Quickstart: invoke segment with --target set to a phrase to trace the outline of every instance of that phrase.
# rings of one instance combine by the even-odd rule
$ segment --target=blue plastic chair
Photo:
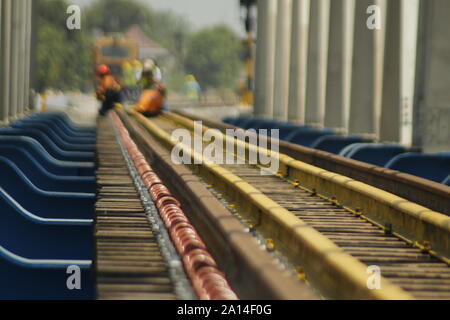
[[[62,149],[58,146],[50,139],[45,135],[32,129],[24,129],[4,128],[0,128],[0,136],[24,136],[32,138],[39,142],[43,146],[47,152],[57,159],[64,161],[71,161],[90,162],[94,161],[95,157],[94,152],[67,151]]]
[[[67,119],[63,116],[59,116],[55,114],[44,112],[40,113],[35,113],[23,118],[24,119],[36,119],[40,120],[42,119],[51,121],[54,125],[65,131],[67,133],[75,135],[79,135],[81,137],[95,137],[96,131],[94,127],[81,127],[74,124],[66,115]]]
[[[252,119],[250,116],[239,116],[239,117],[235,119],[234,124],[235,125],[233,126],[240,127],[242,128],[244,124],[248,121]]]
[[[286,140],[287,137],[293,132],[299,129],[307,129],[308,127],[303,125],[299,125],[289,124],[284,123],[278,125],[277,129],[279,129],[279,136],[280,140]]]
[[[316,149],[321,150],[335,154],[338,154],[347,146],[355,143],[368,142],[370,141],[360,136],[348,136],[330,135],[326,135],[318,138],[310,147]]]
[[[34,114],[24,119],[33,119],[38,120],[43,119],[47,119],[53,122],[55,127],[57,127],[67,133],[67,134],[80,137],[95,138],[96,132],[95,128],[83,128],[75,127],[70,123],[63,118],[50,115],[46,113],[42,113],[38,114]]]
[[[329,135],[334,133],[332,130],[328,129],[319,130],[317,129],[303,128],[299,128],[292,132],[286,137],[286,141],[304,146],[309,147],[319,138],[326,135]]]
[[[73,122],[65,113],[59,112],[37,112],[39,113],[34,113],[29,115],[29,117],[46,117],[53,120],[58,122],[64,125],[72,130],[76,132],[81,132],[79,133],[86,134],[95,135],[96,131],[96,128],[91,126],[80,125]]]
[[[255,129],[256,125],[260,123],[262,121],[264,121],[264,119],[260,118],[250,118],[245,121],[242,122],[241,127],[241,128],[246,129]]]
[[[10,160],[22,171],[24,175],[28,177],[35,186],[46,191],[77,193],[95,193],[96,189],[95,177],[67,177],[55,175],[49,172],[41,165],[29,153],[28,155],[22,150],[8,147],[4,148],[0,146],[0,161],[4,161],[4,159]]]
[[[348,157],[348,154],[355,148],[360,145],[370,145],[373,143],[353,143],[355,144],[351,144],[343,148],[339,153],[340,156],[344,157]]]
[[[53,157],[35,140],[31,138],[22,136],[18,137],[14,136],[0,136],[0,147],[8,147],[22,150],[27,154],[31,154],[34,159],[35,159],[50,172],[54,174],[66,176],[95,176],[95,168],[94,163],[86,162],[71,162],[58,160]]]
[[[91,268],[92,262],[89,260],[65,260],[31,259],[19,256],[0,245],[0,299],[4,300],[7,299],[17,300],[30,299],[62,299],[67,300],[72,299],[79,300],[92,299],[95,297],[94,280]],[[69,278],[73,273],[71,266],[77,266],[81,271],[80,275],[81,289],[77,289],[69,290],[67,285]]]
[[[440,183],[446,179],[450,172],[450,153],[432,154],[409,153],[405,153],[397,156],[388,162],[385,167],[394,170],[414,175]]]
[[[450,186],[450,174],[446,177],[448,178],[446,178],[441,182],[445,185]]]
[[[92,249],[93,219],[48,219],[40,217],[27,211],[7,193],[0,186],[0,244],[7,247],[16,253],[31,258],[62,259],[92,259]]]
[[[91,152],[95,150],[95,144],[81,143],[82,144],[71,143],[66,141],[59,136],[56,132],[45,126],[37,126],[33,127],[19,122],[11,123],[11,127],[18,129],[30,129],[41,133],[45,135],[52,140],[52,141],[63,149],[65,148],[77,148],[77,150],[86,151],[91,151]]]
[[[58,138],[49,135],[48,132],[43,132],[42,130],[31,128],[3,128],[3,130],[10,129],[8,130],[13,131],[21,132],[16,135],[23,135],[32,137],[38,141],[43,140],[49,140],[59,148],[64,151],[77,152],[89,152],[93,153],[96,149],[95,145],[83,144],[71,144],[64,141],[58,137]]]
[[[389,145],[370,143],[357,143],[351,145],[345,149],[340,154],[348,158],[364,162],[383,167],[393,158],[400,154],[404,153],[407,151],[405,147],[398,145]]]
[[[39,216],[46,218],[79,219],[91,219],[93,215],[95,200],[95,194],[50,192],[39,189],[23,174],[17,166],[9,160],[4,158],[0,163],[0,171],[1,173],[0,186],[27,210]]]
[[[22,119],[24,120],[13,122],[9,126],[16,128],[31,128],[40,130],[44,132],[53,139],[56,136],[60,137],[60,139],[67,143],[72,144],[82,144],[95,145],[95,138],[85,137],[80,137],[72,136],[68,135],[58,128],[50,125],[41,120]]]
[[[222,119],[222,123],[223,122],[227,124],[234,125],[235,121],[239,118],[229,117],[225,117],[227,118]]]

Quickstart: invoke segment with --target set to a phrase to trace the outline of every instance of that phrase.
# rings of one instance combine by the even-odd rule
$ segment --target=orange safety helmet
[[[103,64],[97,67],[96,73],[99,75],[105,75],[110,74],[111,70],[110,69],[107,65]]]

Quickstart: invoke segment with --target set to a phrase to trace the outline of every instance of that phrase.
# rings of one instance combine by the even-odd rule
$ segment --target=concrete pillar
[[[271,118],[273,114],[274,69],[275,53],[275,36],[276,26],[277,4],[277,0],[257,0],[258,7],[257,30],[256,48],[255,69],[255,91],[254,114],[255,116]]]
[[[21,116],[23,114],[24,106],[24,99],[25,69],[24,65],[25,59],[25,25],[26,23],[25,18],[26,0],[21,0],[17,2],[19,12],[18,15],[19,19],[18,28],[18,67],[17,71],[18,75],[17,84],[17,95],[18,93],[17,102],[17,116]]]
[[[12,1],[12,18],[11,41],[10,49],[11,61],[10,77],[9,79],[10,83],[9,112],[10,117],[15,118],[17,114],[18,106],[18,82],[19,52],[19,34],[18,30],[19,22],[19,1]]]
[[[351,76],[353,52],[353,34],[355,6],[355,0],[332,0],[330,10],[329,41],[327,70],[326,93],[325,116],[325,127],[335,129],[342,132],[348,132],[348,123],[350,102],[351,84]]]
[[[449,39],[450,21],[448,14],[450,10],[450,0],[427,0],[421,2],[420,14],[417,71],[415,100],[414,145],[423,147],[423,152],[450,152],[450,43]]]
[[[30,108],[29,104],[30,100],[30,67],[31,45],[31,40],[32,6],[32,0],[26,0],[26,17],[25,40],[25,58],[24,65],[25,69],[24,71],[25,75],[24,92],[24,108],[28,109]]]
[[[386,3],[384,0],[357,0],[355,9],[354,42],[352,72],[352,79],[350,111],[349,128],[349,133],[367,136],[367,137],[378,138],[379,132],[379,124],[381,109],[383,63],[384,49],[385,15]],[[375,15],[373,11],[368,13],[368,9],[376,5],[376,11],[381,25],[380,29],[370,29],[367,23],[375,20],[368,20]]]
[[[401,30],[400,32],[401,38],[400,81],[401,100],[400,121],[400,143],[407,146],[411,146],[413,139],[413,111],[415,83],[417,50],[418,28],[419,4],[420,0],[401,0]]]
[[[273,112],[274,118],[280,121],[286,121],[288,114],[289,86],[289,71],[291,35],[292,4],[292,0],[278,0],[276,35],[275,64],[275,74]]]
[[[310,4],[310,0],[294,0],[293,5],[291,44],[290,66],[289,89],[288,115],[289,121],[300,124],[304,124],[305,120],[306,91],[308,42],[309,18]]]
[[[11,63],[10,58],[11,36],[11,28],[12,0],[2,0],[1,25],[0,62],[0,123],[6,123],[8,122],[10,102],[10,67]]]
[[[306,101],[306,108],[305,119],[306,123],[316,126],[323,126],[324,121],[325,105],[327,60],[329,25],[330,5],[330,0],[316,0],[311,1],[310,12],[309,37],[308,54],[308,67],[307,78]]]
[[[402,102],[401,95],[401,76],[400,72],[401,54],[401,0],[390,0],[387,4],[386,39],[385,46],[383,86],[382,107],[381,111],[380,134],[379,140],[389,142],[400,142],[400,115]]]

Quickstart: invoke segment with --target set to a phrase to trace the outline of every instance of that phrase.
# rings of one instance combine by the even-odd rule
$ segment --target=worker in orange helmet
[[[120,102],[121,100],[120,94],[121,88],[120,84],[115,80],[111,73],[110,68],[106,65],[102,64],[97,67],[96,72],[97,87],[96,94],[98,100],[102,101],[102,106],[98,113],[103,117],[107,112],[107,111],[113,108],[115,104]]]

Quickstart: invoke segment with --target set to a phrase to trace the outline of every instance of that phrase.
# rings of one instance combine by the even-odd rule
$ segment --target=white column
[[[18,24],[18,67],[17,71],[18,75],[17,84],[17,95],[18,93],[17,102],[17,115],[20,116],[23,114],[24,104],[24,99],[25,69],[24,65],[25,59],[25,26],[26,22],[25,18],[26,0],[18,0],[17,3],[19,12],[18,17],[19,17]]]
[[[401,43],[402,35],[400,34],[401,28],[401,0],[389,0],[387,4],[386,39],[385,46],[383,91],[380,130],[380,140],[388,142],[400,142],[400,113],[402,101],[401,96],[401,77],[400,73],[401,53]]]
[[[31,48],[31,35],[32,29],[31,31],[32,17],[32,0],[26,0],[26,18],[25,41],[25,56],[24,67],[25,79],[24,88],[25,86],[24,93],[24,107],[28,109],[30,100],[30,70]]]
[[[18,30],[19,22],[19,1],[16,0],[11,2],[12,4],[12,24],[11,35],[10,56],[11,60],[10,79],[9,77],[10,85],[9,108],[9,113],[10,117],[16,117],[18,108],[18,71],[19,61],[18,57],[19,49],[19,34]]]
[[[377,138],[379,134],[379,125],[381,109],[382,85],[384,46],[385,17],[386,2],[382,0],[357,0],[355,10],[354,39],[350,111],[349,130],[350,134],[357,134]],[[368,24],[368,19],[375,14],[379,13],[378,18],[381,25],[381,29],[369,29]],[[366,12],[375,4],[377,6],[375,11],[371,13]]]
[[[4,123],[8,122],[9,115],[10,101],[10,74],[11,76],[10,67],[11,63],[10,58],[11,36],[11,28],[12,0],[3,0],[2,4],[1,25],[0,62],[0,122]]]
[[[329,43],[328,54],[326,92],[325,119],[325,127],[335,129],[342,132],[348,132],[348,125],[351,85],[351,77],[353,50],[353,30],[355,6],[355,0],[332,0],[330,10]]]
[[[293,5],[291,45],[290,67],[289,88],[289,92],[288,115],[289,121],[300,124],[304,124],[305,120],[306,87],[307,73],[308,40],[310,0],[294,0]]]
[[[289,87],[289,72],[290,50],[291,34],[292,0],[278,0],[277,18],[276,37],[275,62],[275,74],[273,112],[274,118],[281,121],[286,121],[288,113]]]
[[[400,68],[401,99],[400,122],[400,143],[407,146],[411,146],[413,139],[413,111],[416,69],[417,48],[418,32],[419,0],[401,0],[401,43],[400,47],[401,51]]]
[[[450,45],[449,37],[450,21],[448,17],[450,10],[450,1],[446,0],[427,0],[421,2],[420,33],[418,46],[417,79],[415,98],[414,144],[423,147],[424,152],[448,152],[450,148]]]
[[[255,91],[254,114],[255,116],[271,118],[273,114],[274,69],[275,53],[275,38],[276,26],[277,4],[277,0],[257,0],[258,7],[257,30],[256,48],[255,69]]]
[[[330,5],[330,0],[316,0],[311,1],[310,10],[309,38],[308,53],[308,68],[307,77],[306,100],[306,108],[305,119],[306,123],[316,126],[323,126],[325,110],[327,63]]]

